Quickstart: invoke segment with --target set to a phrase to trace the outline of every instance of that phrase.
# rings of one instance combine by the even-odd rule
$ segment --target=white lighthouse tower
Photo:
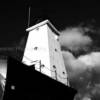
[[[42,22],[31,27],[26,30],[27,32],[28,30],[28,38],[27,40],[25,49],[22,61],[23,63],[29,66],[34,65],[36,70],[39,71],[44,74],[62,83],[66,85],[68,85],[67,74],[67,72],[66,72],[64,63],[61,50],[60,47],[58,39],[57,39],[59,35],[59,31],[57,31],[57,29],[53,26],[49,20],[46,20]]]

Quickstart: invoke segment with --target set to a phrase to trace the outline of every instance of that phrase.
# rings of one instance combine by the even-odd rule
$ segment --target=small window
[[[37,27],[36,30],[39,30],[39,27]]]
[[[38,48],[39,47],[34,47],[34,50],[37,50]]]
[[[46,66],[43,64],[41,64],[41,67],[44,68]]]
[[[55,48],[56,53],[57,51],[57,49]]]
[[[58,41],[59,41],[58,37],[57,40]]]
[[[53,65],[53,68],[56,69],[56,67],[57,66]]]
[[[65,72],[62,73],[65,74]]]

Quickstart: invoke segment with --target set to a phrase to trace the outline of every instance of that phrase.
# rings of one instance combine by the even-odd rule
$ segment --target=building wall
[[[67,85],[67,74],[65,68],[63,59],[59,43],[56,38],[57,38],[57,36],[48,25],[49,24],[45,24],[43,25],[42,25],[30,31],[29,32],[28,40],[27,41],[25,50],[22,62],[27,65],[29,66],[35,64],[35,69],[52,78],[57,80],[58,81]]]
[[[47,27],[48,26],[44,25],[43,26],[36,28],[33,30],[29,32],[28,40],[27,41],[25,50],[23,59],[22,63],[23,62],[28,65],[36,64],[38,68],[36,69],[39,70],[40,70],[39,66],[40,68],[39,64],[42,65],[43,65],[41,68],[41,72],[47,74],[49,76],[51,76],[50,68],[50,64],[49,59],[50,59],[49,57],[49,53],[48,40]],[[45,64],[45,67],[42,67],[44,66]],[[40,64],[39,62],[40,60]]]
[[[58,37],[48,26],[48,33],[47,31],[48,35],[49,39],[48,37],[49,41],[49,48],[50,62],[52,77],[53,77],[59,81],[67,85],[67,72],[66,72],[64,63],[61,50],[60,45],[58,40],[57,42],[57,37]],[[55,71],[55,75],[54,72],[53,71]]]

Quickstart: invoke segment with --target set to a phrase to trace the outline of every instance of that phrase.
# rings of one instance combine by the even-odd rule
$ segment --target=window
[[[56,67],[57,66],[53,65],[53,68],[56,69]]]
[[[57,51],[57,49],[55,48],[56,53]]]
[[[38,48],[39,47],[34,47],[34,50],[37,50]]]

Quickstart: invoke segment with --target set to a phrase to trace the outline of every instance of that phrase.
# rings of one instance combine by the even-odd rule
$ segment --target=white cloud
[[[61,46],[62,46],[73,51],[74,50],[80,50],[78,49],[83,48],[87,45],[90,45],[92,42],[91,38],[88,36],[84,35],[84,33],[81,29],[80,31],[80,28],[73,28],[71,29],[67,29],[61,32],[61,36],[60,34],[59,39]]]

